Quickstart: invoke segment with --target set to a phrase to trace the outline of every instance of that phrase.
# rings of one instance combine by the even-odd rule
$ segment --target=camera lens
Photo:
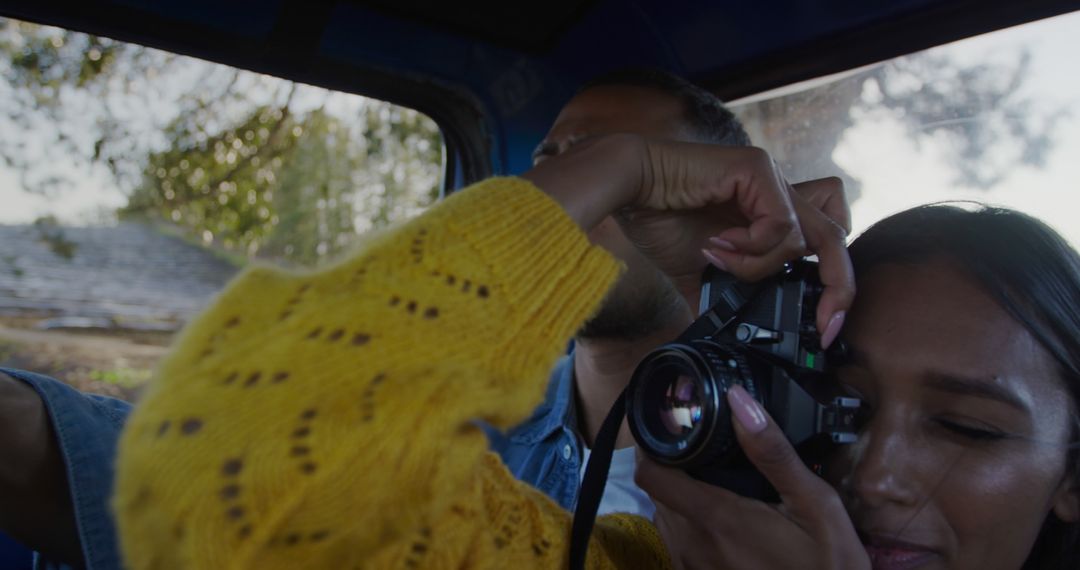
[[[684,466],[707,459],[714,460],[735,444],[725,397],[728,387],[736,383],[752,386],[742,364],[742,358],[727,348],[708,341],[694,341],[686,344],[674,343],[661,347],[646,357],[635,371],[627,397],[627,410],[631,430],[643,451],[662,463]]]

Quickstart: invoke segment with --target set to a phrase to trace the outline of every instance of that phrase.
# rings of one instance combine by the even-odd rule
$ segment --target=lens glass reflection
[[[680,439],[690,434],[700,422],[702,415],[702,406],[700,389],[692,377],[681,374],[673,378],[669,383],[663,397],[659,412],[660,422],[670,436]]]

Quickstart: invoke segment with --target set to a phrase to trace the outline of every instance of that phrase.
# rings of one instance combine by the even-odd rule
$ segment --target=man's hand
[[[818,254],[824,291],[818,307],[817,324],[825,347],[836,337],[854,297],[854,276],[845,248],[847,213],[838,179],[829,179],[793,186],[786,181],[773,160],[761,149],[645,139],[635,135],[610,135],[577,144],[571,151],[544,161],[524,175],[560,203],[586,231],[609,215],[615,215],[630,241],[669,277],[686,297],[697,289],[702,271],[709,262],[747,281],[758,280],[779,270],[786,261],[811,253]]]
[[[46,555],[51,560],[64,562],[78,569],[84,565],[65,468],[44,404],[38,394],[26,384],[0,373],[0,529],[31,548]]]
[[[749,459],[778,491],[782,503],[774,505],[743,497],[721,488],[693,479],[680,470],[663,467],[646,458],[640,459],[635,480],[651,497],[657,506],[655,522],[667,546],[676,570],[732,569],[870,570],[870,561],[835,490],[805,466],[779,428],[744,389],[737,387],[729,391],[728,400],[736,420],[734,424],[739,443]]]

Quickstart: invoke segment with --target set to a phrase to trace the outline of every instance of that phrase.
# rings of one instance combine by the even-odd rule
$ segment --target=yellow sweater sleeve
[[[570,337],[596,307],[618,273],[617,261],[590,243],[556,204],[524,180],[505,178],[485,181],[448,199],[415,220],[369,243],[358,255],[338,265],[311,274],[291,274],[263,267],[245,271],[181,336],[128,422],[120,443],[114,504],[126,566],[134,570],[351,568],[554,568],[566,564],[570,515],[538,491],[514,479],[487,447],[486,437],[471,423],[478,417],[505,428],[524,419],[541,400],[550,369]],[[666,565],[667,556],[653,526],[639,517],[621,516],[600,519],[590,549],[590,568],[653,568]]]

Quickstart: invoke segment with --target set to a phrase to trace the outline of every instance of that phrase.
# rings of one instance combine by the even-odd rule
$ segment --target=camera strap
[[[589,540],[607,481],[618,432],[626,413],[626,388],[619,395],[601,426],[594,443],[581,485],[572,523],[569,562],[569,570],[584,570]],[[690,338],[711,336],[734,320],[748,303],[763,290],[763,284],[733,282],[719,294],[714,304],[701,315],[680,338]],[[707,298],[708,294],[706,289],[702,295]]]
[[[747,304],[761,293],[764,288],[761,284],[751,283],[733,282],[729,286],[719,293],[710,305],[703,309],[700,315],[680,336],[679,340],[710,337],[726,327],[739,315]],[[703,287],[702,299],[708,300],[709,292],[707,287]]]
[[[570,570],[584,570],[589,540],[607,481],[615,444],[620,427],[625,416],[625,399],[626,389],[618,397],[601,426],[594,443],[580,488],[572,525],[569,564]]]

